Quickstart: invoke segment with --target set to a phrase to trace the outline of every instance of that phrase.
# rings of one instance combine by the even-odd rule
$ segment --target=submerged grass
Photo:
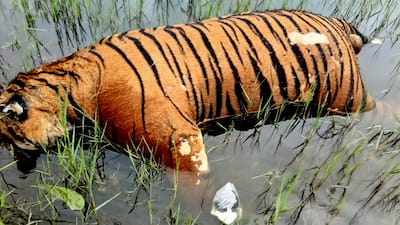
[[[368,193],[351,222],[370,209],[381,208],[389,212],[399,210],[400,188],[398,184],[400,170],[398,162],[399,154],[400,129],[387,130],[383,127],[372,127],[368,130],[359,128],[353,120],[333,117],[326,119],[321,115],[311,120],[295,117],[287,118],[288,122],[280,123],[282,117],[278,112],[269,129],[275,130],[269,138],[262,135],[260,126],[246,140],[258,141],[263,138],[278,139],[276,150],[294,133],[299,133],[303,140],[294,150],[296,154],[286,161],[286,166],[269,171],[255,178],[265,180],[258,196],[258,216],[254,219],[246,218],[238,223],[296,224],[306,208],[315,206],[316,198],[326,191],[329,222],[348,208],[347,201],[349,195],[364,190]],[[26,70],[54,58],[68,54],[104,36],[115,32],[155,24],[151,20],[156,17],[161,24],[168,24],[174,17],[181,16],[180,22],[191,21],[245,11],[281,8],[313,9],[326,15],[343,17],[351,21],[373,36],[390,36],[397,40],[400,23],[397,1],[321,1],[319,7],[312,1],[226,1],[222,0],[206,1],[154,1],[155,7],[148,11],[153,2],[137,1],[100,1],[79,0],[60,1],[56,0],[44,1],[12,0],[13,11],[8,16],[23,26],[13,26],[13,34],[1,48],[16,53],[21,62],[15,63],[0,54],[0,72],[4,77],[21,69]],[[146,209],[142,219],[152,224],[201,224],[201,217],[188,214],[177,200],[178,175],[169,190],[161,190],[168,198],[168,203],[162,206],[157,200],[160,190],[167,186],[162,167],[153,160],[128,150],[126,153],[132,173],[127,175],[130,186],[127,190],[117,190],[101,201],[96,190],[110,178],[109,172],[105,171],[106,158],[105,151],[113,147],[105,140],[103,132],[95,125],[90,133],[82,130],[87,128],[85,124],[80,128],[75,128],[59,142],[57,150],[52,153],[48,152],[41,165],[35,172],[37,177],[34,201],[16,199],[16,189],[11,185],[2,185],[0,195],[0,224],[37,224],[45,222],[55,224],[62,222],[107,224],[101,211],[117,201],[129,207],[127,214]],[[85,203],[83,209],[71,210],[66,202],[52,191],[54,187],[61,187],[83,197]],[[365,181],[356,179],[361,170],[377,160],[384,163]],[[227,137],[223,142],[229,142],[232,138],[233,128],[221,125]],[[44,42],[48,33],[52,34],[56,40]],[[13,165],[11,162],[0,169],[0,173]],[[2,176],[4,184],[10,179]],[[23,21],[18,20],[19,15],[23,15]],[[269,115],[260,113],[259,117]]]

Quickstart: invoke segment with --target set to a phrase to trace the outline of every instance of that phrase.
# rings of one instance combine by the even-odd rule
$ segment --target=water
[[[399,159],[396,146],[387,149],[366,141],[365,136],[372,136],[374,129],[366,129],[377,123],[387,129],[399,127],[392,113],[400,112],[397,96],[400,87],[396,67],[400,60],[398,53],[400,47],[394,39],[398,33],[389,23],[380,30],[375,29],[394,1],[387,1],[369,8],[357,7],[349,8],[350,4],[363,5],[363,1],[342,2],[339,10],[335,10],[335,3],[321,1],[287,1],[288,7],[299,7],[326,15],[341,15],[358,24],[362,33],[375,34],[384,41],[382,45],[367,45],[359,56],[364,81],[371,94],[379,100],[378,109],[359,118],[360,123],[352,124],[350,119],[335,117],[302,121],[289,132],[291,121],[266,126],[260,130],[257,138],[246,139],[254,132],[233,132],[230,136],[205,137],[212,172],[205,189],[181,189],[175,198],[172,181],[163,173],[156,173],[149,181],[142,183],[138,174],[146,170],[136,171],[127,156],[107,151],[104,161],[104,180],[98,179],[94,186],[94,197],[97,205],[114,198],[98,211],[97,217],[91,216],[89,223],[114,224],[168,224],[180,208],[181,222],[187,216],[197,217],[197,224],[218,224],[217,220],[209,214],[213,193],[228,181],[234,183],[239,193],[244,213],[241,224],[263,224],[273,216],[267,209],[275,203],[281,183],[298,175],[300,180],[288,200],[288,212],[284,213],[278,223],[287,224],[295,221],[299,224],[398,224],[398,208],[395,203],[398,191],[397,183],[400,177],[396,169],[389,173],[391,166],[396,168]],[[252,1],[247,7],[244,0],[240,7],[229,1],[222,1],[221,7],[205,1],[146,1],[142,6],[139,1],[81,1],[80,9],[72,7],[68,16],[51,17],[46,4],[35,1],[16,0],[12,1],[0,0],[0,67],[1,81],[4,85],[19,71],[24,71],[49,61],[69,54],[108,34],[129,29],[192,21],[211,15],[221,15],[238,10],[266,9],[279,8],[287,3],[270,3],[266,1]],[[36,204],[38,174],[44,173],[41,169],[48,159],[43,155],[38,162],[39,166],[35,172],[25,177],[13,165],[0,171],[2,176],[1,189],[7,192],[14,190],[12,195],[14,202],[30,204],[35,219],[41,214],[51,215],[51,212],[40,212]],[[61,224],[81,223],[80,214],[61,207],[57,214]],[[13,161],[8,151],[0,151],[0,165],[5,165]],[[390,17],[394,20],[400,12],[396,7]],[[26,19],[27,12],[35,16],[34,22]],[[313,129],[316,123],[322,123],[315,136]],[[325,161],[338,162],[332,169]],[[289,208],[301,205],[299,212]],[[73,14],[81,10],[81,18]],[[59,23],[54,23],[53,18],[58,18]],[[186,181],[182,173],[181,183]],[[361,17],[369,13],[374,16]],[[25,1],[30,7],[23,7]]]

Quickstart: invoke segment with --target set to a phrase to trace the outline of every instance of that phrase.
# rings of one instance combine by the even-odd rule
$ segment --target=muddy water
[[[288,121],[273,125],[268,125],[258,131],[255,138],[247,138],[255,132],[233,132],[230,136],[205,137],[212,172],[203,189],[181,189],[175,200],[172,184],[162,172],[143,186],[139,185],[137,173],[126,156],[107,151],[104,162],[106,179],[95,183],[94,189],[96,202],[100,204],[119,194],[99,211],[97,220],[104,224],[168,224],[171,203],[174,212],[180,206],[182,220],[189,215],[196,217],[199,224],[218,224],[217,220],[209,214],[213,193],[228,181],[234,183],[239,193],[244,214],[240,224],[264,224],[271,216],[271,212],[266,210],[274,203],[278,195],[280,186],[285,177],[290,179],[297,175],[299,180],[287,203],[288,211],[282,215],[279,224],[295,223],[300,224],[396,224],[398,217],[395,201],[389,200],[396,195],[384,195],[397,192],[396,183],[400,176],[385,176],[380,174],[399,161],[395,151],[378,151],[378,145],[366,143],[365,139],[374,129],[367,129],[375,124],[390,128],[397,128],[393,114],[400,111],[396,95],[400,89],[396,68],[400,60],[398,53],[400,46],[388,37],[392,30],[385,30],[378,34],[384,44],[366,46],[359,56],[364,81],[373,96],[379,100],[377,111],[366,113],[357,119],[358,123],[353,124],[351,119],[337,118],[310,119],[299,123],[288,131],[294,121]],[[56,23],[43,17],[46,13],[31,1],[29,10],[23,10],[20,1],[0,0],[0,66],[1,82],[6,83],[19,71],[23,71],[68,54],[108,34],[133,28],[192,21],[194,17],[208,14],[206,7],[187,14],[188,2],[182,1],[162,2],[157,5],[148,0],[140,12],[137,2],[87,1],[82,6],[83,16],[79,24],[76,17],[70,21]],[[19,201],[35,202],[37,193],[34,185],[46,157],[42,157],[38,162],[38,170],[22,179],[15,165],[1,171],[3,178],[0,187],[4,190],[16,189],[13,197]],[[330,15],[334,8],[329,1],[313,1],[305,4],[304,9]],[[58,213],[64,224],[80,222],[80,214],[62,208]],[[369,35],[376,27],[375,18],[360,21],[361,31]],[[5,150],[0,152],[0,165],[5,165],[13,161],[11,155]],[[25,19],[26,11],[36,15],[34,28],[24,29],[29,26]],[[223,13],[236,8],[229,0],[220,7]],[[259,5],[257,9],[279,8],[281,3]],[[331,172],[325,164],[327,160],[338,162]],[[289,3],[290,7],[300,6],[299,1]],[[388,179],[380,189],[380,179]],[[314,135],[315,124],[321,124]],[[38,209],[33,208],[33,213],[39,214]],[[293,210],[301,204],[300,211]],[[400,11],[396,9],[393,14],[398,15]],[[187,182],[182,175],[181,183]],[[356,150],[360,145],[361,153]]]

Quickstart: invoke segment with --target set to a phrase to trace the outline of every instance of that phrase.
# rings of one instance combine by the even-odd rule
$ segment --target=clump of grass
[[[38,193],[38,204],[42,219],[55,223],[60,220],[58,211],[64,207],[61,203],[61,207],[58,200],[60,199],[79,215],[82,222],[87,222],[89,218],[97,216],[97,211],[109,201],[99,204],[95,201],[94,190],[93,186],[95,182],[102,179],[102,174],[99,164],[99,159],[109,145],[105,139],[104,134],[95,123],[87,123],[88,118],[83,118],[81,127],[76,126],[69,130],[69,125],[67,121],[67,109],[68,101],[64,102],[60,97],[60,105],[61,119],[60,123],[62,124],[66,133],[57,143],[57,147],[55,152],[47,152],[47,157],[45,163],[41,169],[36,170],[39,176],[36,186]],[[85,201],[78,204],[78,199],[83,197]],[[93,127],[87,127],[87,124],[93,124]]]
[[[350,223],[356,222],[366,211],[374,209],[378,210],[385,209],[387,213],[396,211],[400,196],[398,181],[399,167],[397,161],[400,152],[397,145],[392,145],[399,140],[399,130],[388,131],[376,126],[364,134],[362,130],[354,131],[361,128],[351,125],[352,129],[346,131],[346,135],[340,135],[339,142],[331,141],[336,144],[329,152],[318,156],[319,160],[315,160],[315,155],[307,160],[307,152],[302,153],[300,158],[296,155],[290,166],[280,170],[270,172],[260,176],[256,179],[265,179],[265,186],[258,198],[260,214],[264,216],[264,221],[272,224],[276,224],[285,217],[285,224],[296,224],[307,206],[312,206],[322,191],[328,190],[329,203],[327,212],[331,220],[349,207],[359,207]],[[380,169],[368,175],[368,180],[359,179],[359,172],[365,168],[376,160],[383,163],[378,163]],[[361,191],[369,194],[355,205],[347,206],[349,196],[354,192],[358,193]],[[285,207],[288,199],[296,200],[290,207]],[[307,151],[314,155],[316,151]],[[300,171],[294,174],[291,171]],[[308,145],[309,149],[314,145]],[[355,122],[350,119],[350,123]],[[299,167],[304,169],[295,169]]]
[[[36,215],[32,215],[32,209],[35,207],[36,203],[29,203],[21,199],[14,197],[16,194],[16,188],[12,185],[7,183],[3,174],[2,171],[6,169],[15,165],[17,163],[14,161],[5,165],[0,168],[0,174],[3,180],[3,181],[0,185],[0,224],[37,224],[41,222]],[[6,185],[4,188],[2,184]]]
[[[195,225],[198,218],[199,217],[195,217],[187,216],[186,218],[182,218],[181,206],[179,204],[178,206],[175,210],[171,209],[169,210],[169,214],[170,215],[166,216],[167,223],[165,224],[172,225],[181,225],[179,224],[186,225]]]

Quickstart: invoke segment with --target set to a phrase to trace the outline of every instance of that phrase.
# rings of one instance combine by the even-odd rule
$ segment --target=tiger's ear
[[[17,117],[20,121],[22,118],[22,120],[26,119],[27,115],[27,110],[25,101],[22,97],[18,95],[14,95],[6,104],[0,104],[0,118],[5,117],[3,116]]]
[[[2,113],[9,114],[14,113],[16,115],[20,115],[24,113],[24,108],[20,103],[16,102],[12,102],[0,108],[2,108]]]

